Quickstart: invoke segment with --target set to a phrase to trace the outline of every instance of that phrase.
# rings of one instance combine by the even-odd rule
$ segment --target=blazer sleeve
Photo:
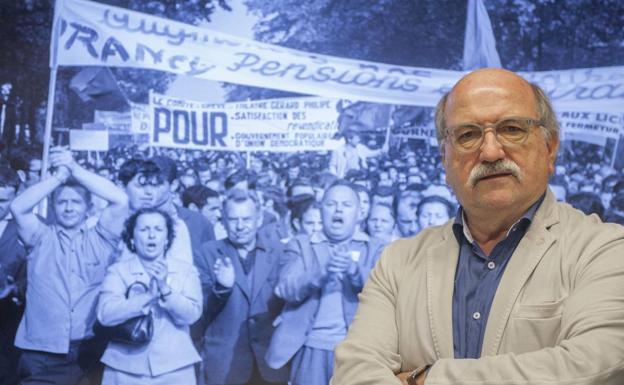
[[[213,241],[203,245],[198,259],[196,259],[195,264],[198,270],[201,283],[201,288],[203,295],[203,321],[206,325],[214,320],[214,319],[223,309],[233,289],[222,288],[218,283],[212,267],[215,263],[214,252],[216,250],[218,241]]]

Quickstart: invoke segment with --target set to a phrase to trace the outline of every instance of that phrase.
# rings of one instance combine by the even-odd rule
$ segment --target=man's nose
[[[484,133],[483,143],[481,144],[479,157],[481,161],[493,162],[504,158],[505,154],[503,146],[496,137],[495,131],[491,130],[486,130]]]

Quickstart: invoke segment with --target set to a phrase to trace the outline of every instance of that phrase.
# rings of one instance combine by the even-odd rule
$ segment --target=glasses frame
[[[448,139],[455,150],[462,153],[472,153],[477,151],[483,144],[487,132],[492,131],[496,139],[502,146],[507,147],[522,146],[526,141],[530,134],[530,128],[544,126],[543,120],[526,117],[509,116],[511,117],[506,117],[494,123],[483,124],[468,122],[446,127],[444,130],[445,134],[444,139]],[[508,121],[521,121],[526,123],[528,127],[527,135],[519,142],[510,142],[504,139],[499,138],[497,127],[502,123]],[[471,126],[478,127],[481,132],[481,137],[478,144],[472,149],[468,149],[456,143],[452,132],[457,129],[466,126]]]

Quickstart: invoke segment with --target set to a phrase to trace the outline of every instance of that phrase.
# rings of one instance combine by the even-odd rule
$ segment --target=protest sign
[[[130,109],[131,119],[131,123],[130,132],[134,134],[149,134],[152,127],[152,123],[150,106],[147,104],[142,104],[130,102],[131,110]]]
[[[153,69],[214,80],[335,98],[352,98],[358,100],[394,104],[425,106],[435,106],[440,97],[465,73],[459,71],[390,65],[310,53],[258,42],[113,6],[82,0],[58,0],[51,49],[51,68],[60,65],[115,66]],[[543,86],[554,101],[583,100],[624,101],[624,67],[601,68],[522,73],[525,77]]]
[[[69,140],[70,148],[75,151],[108,151],[109,149],[108,131],[94,130],[89,130],[71,129],[69,132]]]
[[[99,123],[106,127],[106,129],[114,131],[129,132],[132,125],[132,121],[130,112],[126,111],[121,112],[113,111],[107,111],[95,110],[94,117],[94,123]]]
[[[336,100],[321,98],[290,98],[234,103],[207,103],[187,100],[156,94],[150,94],[150,108],[152,119],[150,142],[151,146],[202,150],[259,151],[270,151],[287,152],[291,151],[328,150],[336,148],[340,142],[332,139],[337,131],[337,117]]]
[[[572,110],[561,110],[557,112],[561,133],[561,140],[577,140],[596,144],[604,146],[608,138],[618,140],[624,131],[624,113],[611,111],[583,109],[579,109]]]

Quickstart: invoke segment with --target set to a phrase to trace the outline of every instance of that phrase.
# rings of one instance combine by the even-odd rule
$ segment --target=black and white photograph
[[[607,0],[0,0],[0,385],[624,385],[624,1]]]

